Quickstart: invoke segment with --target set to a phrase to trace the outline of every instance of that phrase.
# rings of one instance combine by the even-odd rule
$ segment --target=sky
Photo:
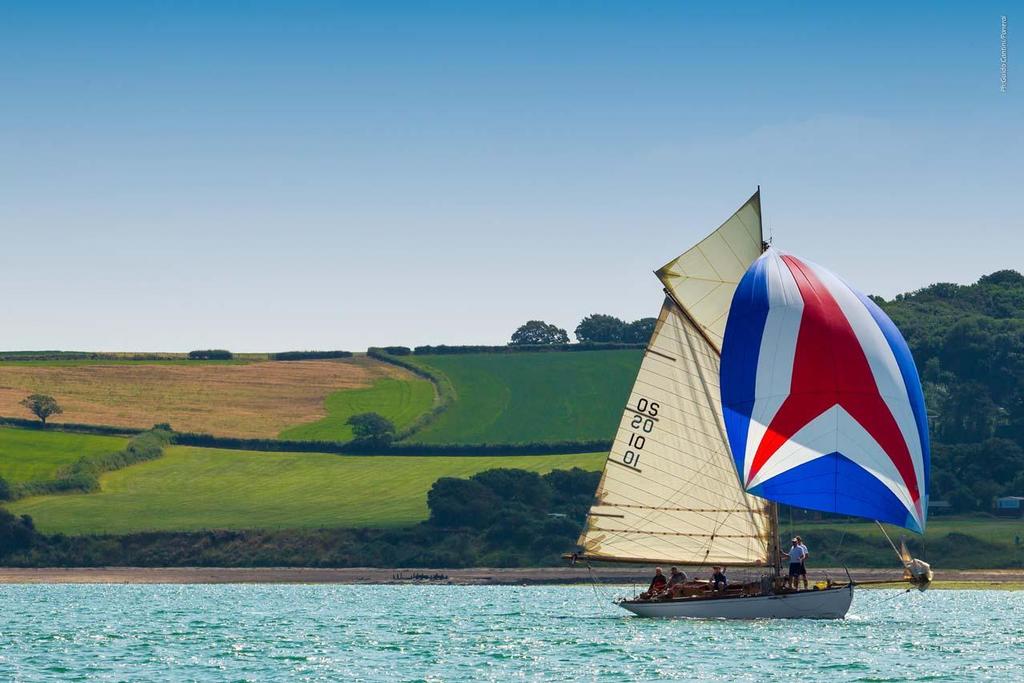
[[[967,283],[1000,268],[1024,269],[1022,83],[1017,83],[1016,21],[1009,3],[851,3],[519,2],[124,2],[0,4],[0,281],[3,293],[0,348],[127,351],[362,349],[374,344],[501,344],[526,319],[543,319],[571,330],[584,315],[601,311],[629,320],[658,314],[662,290],[652,272],[722,223],[760,184],[765,224],[776,246],[824,265],[865,291],[888,297],[939,281]],[[1007,13],[1007,88],[1000,89],[1000,16]]]

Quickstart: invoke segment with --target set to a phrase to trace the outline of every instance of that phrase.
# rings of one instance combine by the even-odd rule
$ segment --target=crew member
[[[809,551],[803,541],[801,536],[797,535],[796,538],[804,554],[804,558],[802,561],[803,569],[801,575],[803,581],[804,589],[808,589],[808,584],[806,572],[806,560],[809,555]]]
[[[647,591],[639,596],[642,599],[649,599],[654,597],[664,591],[667,585],[667,580],[660,566],[655,569],[655,574]]]
[[[799,577],[804,576],[805,587],[806,585],[806,571],[803,562],[807,552],[801,546],[797,538],[793,538],[791,542],[791,546],[788,552],[783,552],[782,555],[789,558],[789,572],[786,581],[786,585],[794,589],[798,589],[799,585]]]
[[[727,587],[727,579],[725,575],[725,567],[715,566],[713,567],[712,584],[713,590],[717,592],[723,590]]]

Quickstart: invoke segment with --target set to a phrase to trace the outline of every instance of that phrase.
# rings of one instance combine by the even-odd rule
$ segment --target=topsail
[[[759,190],[718,228],[696,245],[658,270],[656,274],[665,286],[667,292],[685,311],[716,350],[720,352],[730,306],[738,283],[751,264],[762,254],[763,246],[760,194]]]

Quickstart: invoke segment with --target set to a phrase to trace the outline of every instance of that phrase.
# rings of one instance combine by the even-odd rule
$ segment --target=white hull
[[[814,591],[805,591],[764,596],[681,599],[666,601],[623,601],[619,603],[621,607],[639,616],[661,618],[777,619],[783,618],[832,619],[844,618],[851,605],[853,596],[853,584],[843,587]]]

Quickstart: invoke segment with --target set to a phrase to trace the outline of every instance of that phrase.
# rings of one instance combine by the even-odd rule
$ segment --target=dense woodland
[[[1007,269],[985,276],[973,285],[939,283],[888,301],[875,297],[875,301],[888,313],[906,337],[920,372],[926,396],[932,442],[931,500],[948,501],[953,511],[989,510],[995,495],[1024,495],[1024,275]]]

